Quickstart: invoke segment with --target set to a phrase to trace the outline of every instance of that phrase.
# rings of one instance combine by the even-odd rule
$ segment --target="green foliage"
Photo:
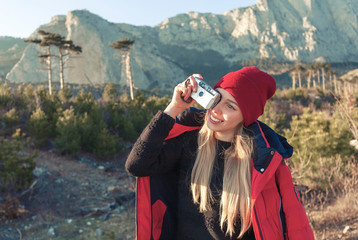
[[[78,114],[82,114],[86,112],[88,113],[92,111],[96,104],[92,94],[91,92],[85,92],[82,88],[76,97],[74,103],[74,108],[76,113]]]
[[[20,122],[20,118],[19,114],[15,108],[12,108],[1,117],[2,121],[4,121],[7,125],[12,126],[13,126],[19,123]]]
[[[42,86],[40,86],[37,91],[36,94],[38,96],[39,100],[39,104],[42,110],[46,115],[48,120],[48,123],[51,129],[51,133],[55,135],[55,130],[57,121],[60,113],[62,111],[61,107],[62,107],[60,100],[58,96],[55,91],[52,95],[49,95],[48,91]]]
[[[52,134],[52,129],[48,122],[47,116],[46,115],[44,111],[43,111],[39,108],[38,108],[34,111],[33,111],[29,119],[26,124],[27,129],[31,135],[34,139],[35,143],[38,147],[43,147],[47,145]]]
[[[59,117],[56,126],[56,132],[57,134],[54,143],[57,152],[64,154],[69,154],[73,156],[77,155],[81,149],[81,141],[80,143],[81,138],[78,126],[78,121],[76,115],[74,114],[74,110],[71,106],[71,108],[64,111],[62,116]]]
[[[118,99],[119,94],[117,90],[115,88],[113,83],[107,83],[104,89],[102,97],[104,101],[109,102],[113,102]]]
[[[70,98],[73,96],[73,92],[71,88],[67,85],[63,85],[65,86],[59,91],[59,97],[62,102],[65,103],[69,102]]]
[[[120,96],[119,102],[108,103],[106,110],[109,116],[108,123],[109,127],[116,133],[125,140],[133,141],[137,138],[139,134],[149,122],[155,113],[159,110],[163,110],[170,100],[166,97],[160,97],[152,96],[148,97],[142,91],[137,91],[133,101],[129,97],[126,93]]]
[[[11,101],[12,95],[10,87],[7,86],[7,84],[3,84],[5,85],[0,85],[0,106],[5,106]]]
[[[26,147],[26,142],[22,142],[22,135],[19,128],[14,135],[12,140],[8,140],[0,136],[0,185],[2,191],[19,191],[29,186],[33,178],[32,172],[35,166],[34,158],[35,158],[37,153],[27,155],[22,153],[24,148]]]
[[[81,149],[88,152],[93,152],[96,146],[96,143],[97,137],[100,132],[103,128],[107,127],[105,123],[103,121],[101,117],[101,112],[99,108],[96,108],[90,113],[85,112],[84,114],[80,115],[79,116],[79,123],[78,127],[81,141],[80,140],[81,145]]]
[[[286,112],[278,106],[277,102],[272,101],[268,101],[266,105],[265,104],[265,109],[263,115],[260,116],[258,120],[262,121],[263,122],[268,125],[278,133],[283,135],[283,130],[288,127],[289,127],[290,124],[289,119]]]
[[[103,128],[99,133],[97,136],[96,143],[94,150],[94,154],[95,153],[97,157],[103,158],[108,157],[114,155],[117,151],[120,140],[117,136],[111,135],[107,128]]]
[[[164,110],[165,106],[169,103],[169,99],[165,98],[166,97],[160,98],[153,96],[147,100],[146,101],[147,97],[143,92],[138,91],[135,96],[134,99],[131,103],[127,110],[128,115],[130,116],[129,118],[138,134],[139,133],[140,133],[149,122],[153,116],[159,109]]]
[[[36,91],[32,84],[28,84],[24,89],[22,93],[22,96],[26,104],[27,110],[29,112],[30,112],[34,111],[37,107],[37,101],[38,97],[36,93]]]
[[[313,112],[306,108],[301,116],[297,116],[293,117],[290,130],[285,130],[286,137],[291,140],[290,144],[296,149],[293,158],[294,162],[299,158],[307,158],[307,160],[311,160],[312,164],[314,165],[316,159],[323,157],[327,157],[334,156],[338,154],[344,157],[354,154],[354,149],[348,144],[352,137],[347,123],[345,120],[332,116],[325,112]]]
[[[27,103],[25,98],[24,97],[24,90],[23,85],[19,85],[12,95],[13,95],[11,100],[11,104],[12,106],[17,108],[19,111],[27,108]]]
[[[126,140],[133,140],[137,137],[137,133],[132,122],[131,121],[127,116],[125,107],[121,107],[119,103],[115,103],[113,104],[109,104],[108,106],[108,110],[110,115],[108,124],[110,128],[121,136]]]
[[[32,84],[28,84],[25,88],[23,93],[26,100],[26,101],[30,101],[34,99],[35,97],[35,91],[36,93],[35,89]]]

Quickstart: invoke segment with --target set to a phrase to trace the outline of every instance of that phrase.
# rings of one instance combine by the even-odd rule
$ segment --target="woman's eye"
[[[228,108],[235,110],[234,106],[233,106],[230,104],[226,105],[228,106]]]

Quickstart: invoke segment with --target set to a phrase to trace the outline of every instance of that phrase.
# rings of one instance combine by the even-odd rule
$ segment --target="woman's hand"
[[[172,117],[175,118],[179,113],[193,105],[194,101],[191,97],[190,98],[192,92],[196,92],[197,90],[197,84],[195,78],[196,77],[200,79],[203,79],[201,75],[199,74],[194,74],[189,77],[183,82],[178,84],[174,89],[174,91],[171,102],[170,103],[164,111],[166,113]]]

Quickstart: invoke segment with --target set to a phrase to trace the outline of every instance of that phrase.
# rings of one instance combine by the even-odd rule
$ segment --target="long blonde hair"
[[[253,147],[252,138],[245,134],[242,127],[240,127],[232,142],[232,145],[225,152],[225,160],[223,180],[223,189],[220,204],[220,224],[222,231],[226,225],[226,234],[232,236],[235,231],[235,224],[240,216],[241,224],[240,237],[248,230],[252,223],[251,214],[251,173],[250,169],[251,155]],[[217,141],[214,136],[214,132],[206,126],[208,115],[206,115],[204,124],[198,135],[198,151],[191,175],[191,189],[194,202],[199,204],[200,212],[210,210],[213,199],[210,187],[210,183],[217,150]]]

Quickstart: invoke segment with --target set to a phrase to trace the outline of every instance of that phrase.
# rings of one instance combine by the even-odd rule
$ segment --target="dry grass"
[[[323,207],[319,209],[308,209],[307,212],[311,223],[313,227],[314,233],[317,240],[322,239],[358,239],[358,206],[357,201],[358,197],[358,193],[351,191],[350,193],[341,196],[336,199],[333,204]]]
[[[302,196],[302,200],[305,206],[316,240],[331,240],[342,239],[349,240],[358,239],[358,163],[355,158],[347,159],[343,159],[339,156],[332,158],[322,158],[317,161],[319,165],[318,172],[312,172],[303,161],[296,164],[291,164],[292,173],[295,180],[299,187]],[[318,181],[322,184],[312,181],[312,185],[303,187],[300,183],[302,179],[301,171],[306,178],[309,177]]]

